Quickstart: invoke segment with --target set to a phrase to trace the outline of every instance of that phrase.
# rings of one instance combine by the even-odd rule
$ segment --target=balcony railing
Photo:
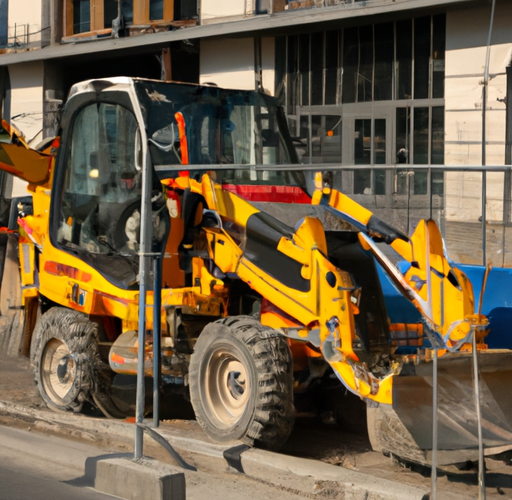
[[[376,5],[374,4],[394,3],[396,0],[288,0],[287,10],[295,10],[305,8],[321,8],[337,6],[346,6],[344,7],[356,6],[360,7],[369,4]]]
[[[3,52],[14,52],[38,49],[47,46],[50,42],[50,26],[42,28],[38,25],[22,24],[16,24],[9,27],[7,40],[4,39],[3,43],[0,42],[0,50]]]

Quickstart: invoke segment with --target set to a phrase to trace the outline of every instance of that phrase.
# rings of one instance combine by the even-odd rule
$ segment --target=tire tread
[[[293,366],[291,354],[286,338],[277,331],[262,325],[255,318],[248,316],[236,316],[221,319],[207,326],[201,335],[212,335],[219,326],[226,326],[232,335],[247,346],[254,362],[257,374],[257,390],[254,406],[254,414],[247,428],[243,430],[243,435],[232,437],[240,439],[247,444],[273,450],[281,448],[290,435],[294,422],[293,391]],[[192,362],[190,374],[191,398],[198,422],[213,438],[219,437],[213,435],[206,421],[207,417],[202,410],[199,399],[193,387],[194,380],[198,379],[197,358]]]

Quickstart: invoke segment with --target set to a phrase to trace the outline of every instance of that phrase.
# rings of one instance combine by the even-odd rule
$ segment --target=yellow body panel
[[[451,349],[456,349],[466,342],[473,328],[482,329],[489,323],[484,316],[475,317],[473,291],[470,282],[460,270],[450,265],[445,255],[442,237],[438,227],[433,220],[419,222],[413,234],[407,239],[392,232],[392,228],[369,223],[373,215],[369,211],[344,195],[333,189],[318,185],[322,176],[316,175],[317,189],[313,198],[313,203],[327,205],[342,217],[354,223],[370,236],[387,238],[390,245],[402,258],[412,264],[402,276],[368,238],[361,233],[359,238],[364,249],[372,251],[389,274],[421,313],[431,331],[439,335],[441,342]],[[388,231],[384,234],[375,233],[375,227]]]
[[[59,138],[55,138],[48,148],[43,151],[36,151],[30,148],[26,142],[24,136],[14,127],[2,119],[0,130],[0,168],[28,182],[33,189],[36,186],[49,185],[53,171],[53,162],[58,148],[60,144]]]
[[[209,256],[221,272],[236,275],[276,308],[262,313],[262,323],[282,330],[288,336],[292,332],[305,341],[316,342],[337,375],[349,389],[363,397],[382,403],[391,403],[392,376],[400,369],[393,365],[382,378],[375,377],[365,363],[360,362],[353,349],[356,332],[354,316],[358,311],[353,294],[355,288],[348,273],[336,268],[327,258],[327,244],[323,226],[317,218],[306,216],[293,234],[282,236],[274,249],[299,264],[301,277],[308,285],[300,290],[285,285],[245,255],[245,230],[250,217],[261,212],[254,205],[216,184],[206,173],[200,181],[184,176],[164,182],[175,195],[187,189],[203,197],[207,209],[218,213],[219,227],[202,227]],[[39,254],[39,292],[56,303],[94,316],[113,316],[121,319],[123,332],[133,331],[138,319],[139,291],[119,289],[98,271],[71,253],[54,247],[49,238],[50,191],[46,189],[51,181],[53,156],[52,150],[40,154],[31,150],[18,136],[3,149],[5,163],[0,166],[7,170],[8,163],[16,163],[18,170],[16,174],[29,180],[36,215],[25,217],[21,224],[26,235],[21,247],[20,260],[26,300],[34,295],[36,246],[41,250]],[[390,245],[407,260],[415,263],[401,279],[417,295],[411,294],[413,300],[439,332],[453,343],[460,341],[478,320],[471,316],[474,308],[472,290],[462,273],[451,269],[443,253],[441,237],[434,222],[421,222],[414,235],[407,241],[397,238]],[[191,314],[215,317],[227,314],[228,290],[223,280],[214,277],[200,257],[192,258],[192,286],[183,288],[184,276],[179,266],[178,248],[184,232],[182,219],[171,228],[172,245],[168,243],[163,281],[176,287],[162,289],[162,308],[160,312],[162,331],[166,332],[166,307],[183,307]],[[372,225],[373,214],[346,196],[321,184],[312,199],[315,204],[327,202],[328,206],[343,213],[360,228],[367,227],[370,235],[378,235],[379,225]],[[148,330],[153,328],[153,293],[147,295],[146,326]],[[232,236],[222,225],[228,224],[232,231],[240,230],[240,241]],[[447,276],[451,271],[461,285],[454,288]],[[201,206],[194,216],[198,225],[202,215]],[[363,247],[373,250],[372,244],[363,238]]]

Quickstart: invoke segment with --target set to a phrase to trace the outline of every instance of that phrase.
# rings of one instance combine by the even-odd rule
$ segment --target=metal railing
[[[512,165],[461,165],[457,166],[441,165],[415,165],[403,164],[381,165],[344,165],[328,163],[313,164],[252,165],[237,164],[187,165],[185,169],[199,173],[205,171],[240,170],[253,171],[256,177],[261,171],[303,171],[306,177],[309,194],[313,191],[313,175],[315,171],[331,171],[334,175],[333,187],[353,198],[358,202],[405,233],[411,233],[420,219],[435,219],[445,239],[448,254],[453,261],[467,264],[486,265],[490,257],[495,267],[512,267]],[[385,191],[377,193],[371,184],[367,190],[356,190],[353,178],[365,171],[385,171]],[[181,165],[160,165],[155,168],[160,177],[173,176],[185,168]]]
[[[342,6],[346,7],[353,6],[361,6],[359,4],[363,4],[365,5],[370,4],[374,5],[375,4],[394,3],[396,0],[289,0],[288,5],[289,10],[300,8],[321,8],[337,6]]]
[[[12,34],[7,37],[7,43],[3,44],[0,44],[0,48],[10,52],[14,52],[35,49],[39,49],[49,44],[49,36],[44,35],[49,34],[50,26],[38,29],[34,31],[30,31],[30,24],[14,24],[14,26],[9,26],[8,32]]]

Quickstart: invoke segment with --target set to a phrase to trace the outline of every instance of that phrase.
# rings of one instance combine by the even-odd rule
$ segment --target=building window
[[[91,31],[90,0],[74,0],[72,5],[73,13],[73,34],[76,34]]]
[[[86,33],[101,31],[112,28],[112,21],[118,17],[118,4],[117,0],[65,0],[65,36],[71,36]]]
[[[298,127],[293,118],[290,122],[290,130],[298,130],[298,134],[294,139],[300,163],[329,163],[340,164],[342,157],[342,120],[340,115],[317,115],[313,114],[300,117]]]
[[[445,15],[436,15],[407,20],[308,34],[287,37],[288,75],[288,104],[313,105],[411,99],[444,99],[445,23]]]
[[[276,38],[276,72],[279,76],[275,94],[284,95],[291,133],[295,137],[300,161],[305,164],[334,163],[345,165],[348,169],[336,173],[334,178],[338,188],[343,184],[343,192],[360,195],[419,195],[444,197],[444,173],[433,169],[416,170],[412,165],[440,165],[444,163],[444,114],[445,40],[446,22],[444,14],[377,24]],[[372,167],[378,165],[394,165],[387,169]],[[361,167],[352,169],[353,164]]]
[[[173,14],[174,4],[173,0],[64,0],[65,10],[65,36],[71,36],[91,32],[95,33],[111,29],[113,20],[117,18],[120,11],[125,23],[129,25],[145,25],[151,23],[168,22],[173,20]]]
[[[409,107],[396,107],[396,140],[395,147],[396,153],[396,163],[431,164],[436,165],[440,165],[444,164],[444,106],[427,106]]]
[[[0,48],[5,48],[8,44],[8,0],[0,0]]]
[[[125,24],[133,24],[133,0],[120,0],[121,8],[121,13],[123,17]]]
[[[150,5],[149,20],[160,20],[164,19],[164,0],[150,0]]]
[[[143,25],[151,22],[164,21],[173,21],[173,9],[174,7],[173,0],[133,0],[133,25]]]

